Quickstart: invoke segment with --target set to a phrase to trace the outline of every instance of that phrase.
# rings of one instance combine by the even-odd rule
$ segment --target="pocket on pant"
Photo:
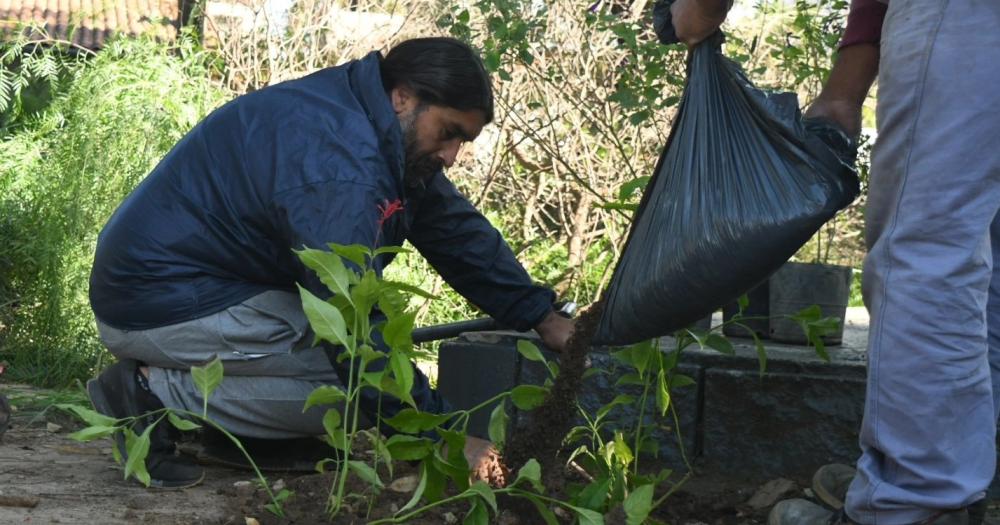
[[[297,295],[288,292],[276,291],[269,291],[251,298],[238,305],[226,309],[217,316],[219,333],[225,344],[235,352],[248,358],[258,357],[263,355],[287,353],[300,341],[307,331],[308,323]]]

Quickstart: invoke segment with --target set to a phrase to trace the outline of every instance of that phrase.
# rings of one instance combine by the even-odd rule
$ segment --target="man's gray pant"
[[[847,514],[860,523],[901,524],[925,520],[937,509],[960,508],[982,498],[995,473],[995,436],[999,402],[996,386],[1000,386],[1000,272],[993,269],[1000,255],[1000,4],[997,0],[891,0],[883,29],[877,112],[879,134],[873,154],[866,233],[869,251],[864,270],[864,296],[871,315],[867,398],[860,440],[863,454],[847,498]]]
[[[103,343],[115,357],[136,359],[149,365],[149,384],[152,391],[166,406],[201,413],[203,402],[189,372],[191,366],[202,365],[219,356],[223,362],[224,380],[210,398],[209,417],[231,432],[248,437],[275,439],[325,434],[321,419],[327,407],[314,407],[303,413],[304,401],[315,388],[322,385],[342,385],[337,374],[322,349],[311,347],[313,335],[297,294],[280,291],[269,291],[215,314],[178,324],[146,330],[128,331],[113,328],[98,321],[98,328]]]

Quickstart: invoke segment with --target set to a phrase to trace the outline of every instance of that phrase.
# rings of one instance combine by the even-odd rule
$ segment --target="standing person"
[[[1000,152],[994,143],[1000,135],[1000,74],[994,64],[1000,53],[1000,3],[989,0],[892,0],[887,6],[874,0],[853,0],[838,58],[819,98],[811,106],[805,116],[831,119],[856,136],[860,128],[862,102],[878,73],[878,137],[873,152],[866,221],[867,254],[863,277],[863,294],[870,313],[867,396],[860,438],[862,453],[856,468],[827,466],[813,479],[817,495],[839,511],[832,512],[802,499],[776,504],[769,519],[770,525],[835,523],[947,525],[982,522],[985,492],[996,472],[995,436],[1000,398],[1000,270],[993,267],[1000,255]],[[719,28],[729,8],[725,0],[678,0],[671,8],[676,34],[691,47]]]
[[[292,251],[304,247],[325,249],[328,243],[397,246],[408,240],[457,291],[503,324],[520,330],[535,329],[548,347],[560,352],[574,325],[553,311],[554,293],[533,283],[500,235],[441,172],[455,163],[461,144],[474,140],[493,117],[493,93],[481,60],[467,45],[450,38],[423,38],[402,42],[383,57],[380,53],[244,95],[215,110],[188,133],[119,207],[100,234],[91,278],[90,297],[102,341],[119,360],[87,385],[97,411],[118,419],[166,407],[200,411],[203,401],[191,378],[190,367],[221,357],[227,377],[208,402],[209,417],[234,434],[267,440],[324,434],[321,409],[301,410],[307,397],[317,386],[348,381],[349,361],[338,362],[339,347],[311,347],[313,338],[296,289],[297,282],[324,299],[332,294]],[[201,481],[202,469],[177,455],[164,423],[153,435],[147,465],[154,487],[184,487]],[[496,475],[496,452],[488,442],[469,437],[465,451],[475,475],[486,479]],[[421,411],[440,413],[449,408],[416,367],[412,396]],[[360,406],[370,421],[391,416],[404,407],[398,399],[381,398],[366,388]],[[380,275],[392,254],[377,256],[373,266]]]

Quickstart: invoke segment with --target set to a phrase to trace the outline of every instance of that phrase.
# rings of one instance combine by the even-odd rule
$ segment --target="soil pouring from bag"
[[[560,358],[560,371],[544,403],[529,414],[526,424],[520,425],[513,434],[504,453],[505,463],[514,473],[530,459],[535,458],[540,464],[546,488],[559,491],[563,485],[565,473],[558,455],[562,441],[573,425],[576,412],[576,398],[582,382],[582,377],[586,367],[586,357],[603,308],[603,300],[586,309],[577,319],[574,332]]]

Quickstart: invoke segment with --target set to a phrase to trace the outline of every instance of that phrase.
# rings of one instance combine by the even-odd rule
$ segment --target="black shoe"
[[[193,453],[199,463],[219,465],[235,469],[253,470],[243,451],[251,456],[258,469],[267,472],[316,472],[317,462],[333,459],[335,450],[326,443],[314,437],[279,439],[265,439],[234,435],[241,443],[243,450],[238,449],[230,439],[216,429],[207,426],[202,429],[200,447],[182,447],[181,452]],[[329,468],[335,468],[332,464]]]
[[[828,464],[817,470],[812,479],[812,488],[817,498],[822,503],[835,510],[839,510],[843,508],[849,486],[856,472],[854,468],[846,465],[838,464]],[[967,508],[968,520],[968,525],[983,525],[988,504],[987,499],[981,499]],[[957,519],[953,516],[947,519]],[[947,513],[942,518],[948,517]]]
[[[768,518],[768,525],[858,525],[843,510],[831,511],[819,505],[803,499],[779,501],[773,508]],[[969,513],[967,509],[941,512],[925,520],[911,525],[969,525]]]
[[[102,414],[117,419],[141,416],[165,407],[156,396],[140,383],[138,361],[125,359],[109,367],[96,378],[87,382],[87,391],[94,408]],[[152,430],[150,437],[150,448],[145,462],[150,478],[150,486],[158,488],[183,488],[193,486],[201,482],[204,477],[203,469],[190,460],[176,455],[174,441],[170,438],[169,422],[163,421]],[[153,422],[150,418],[139,418],[131,428],[139,435]],[[123,458],[127,457],[124,438],[120,432],[115,437],[117,447]]]

